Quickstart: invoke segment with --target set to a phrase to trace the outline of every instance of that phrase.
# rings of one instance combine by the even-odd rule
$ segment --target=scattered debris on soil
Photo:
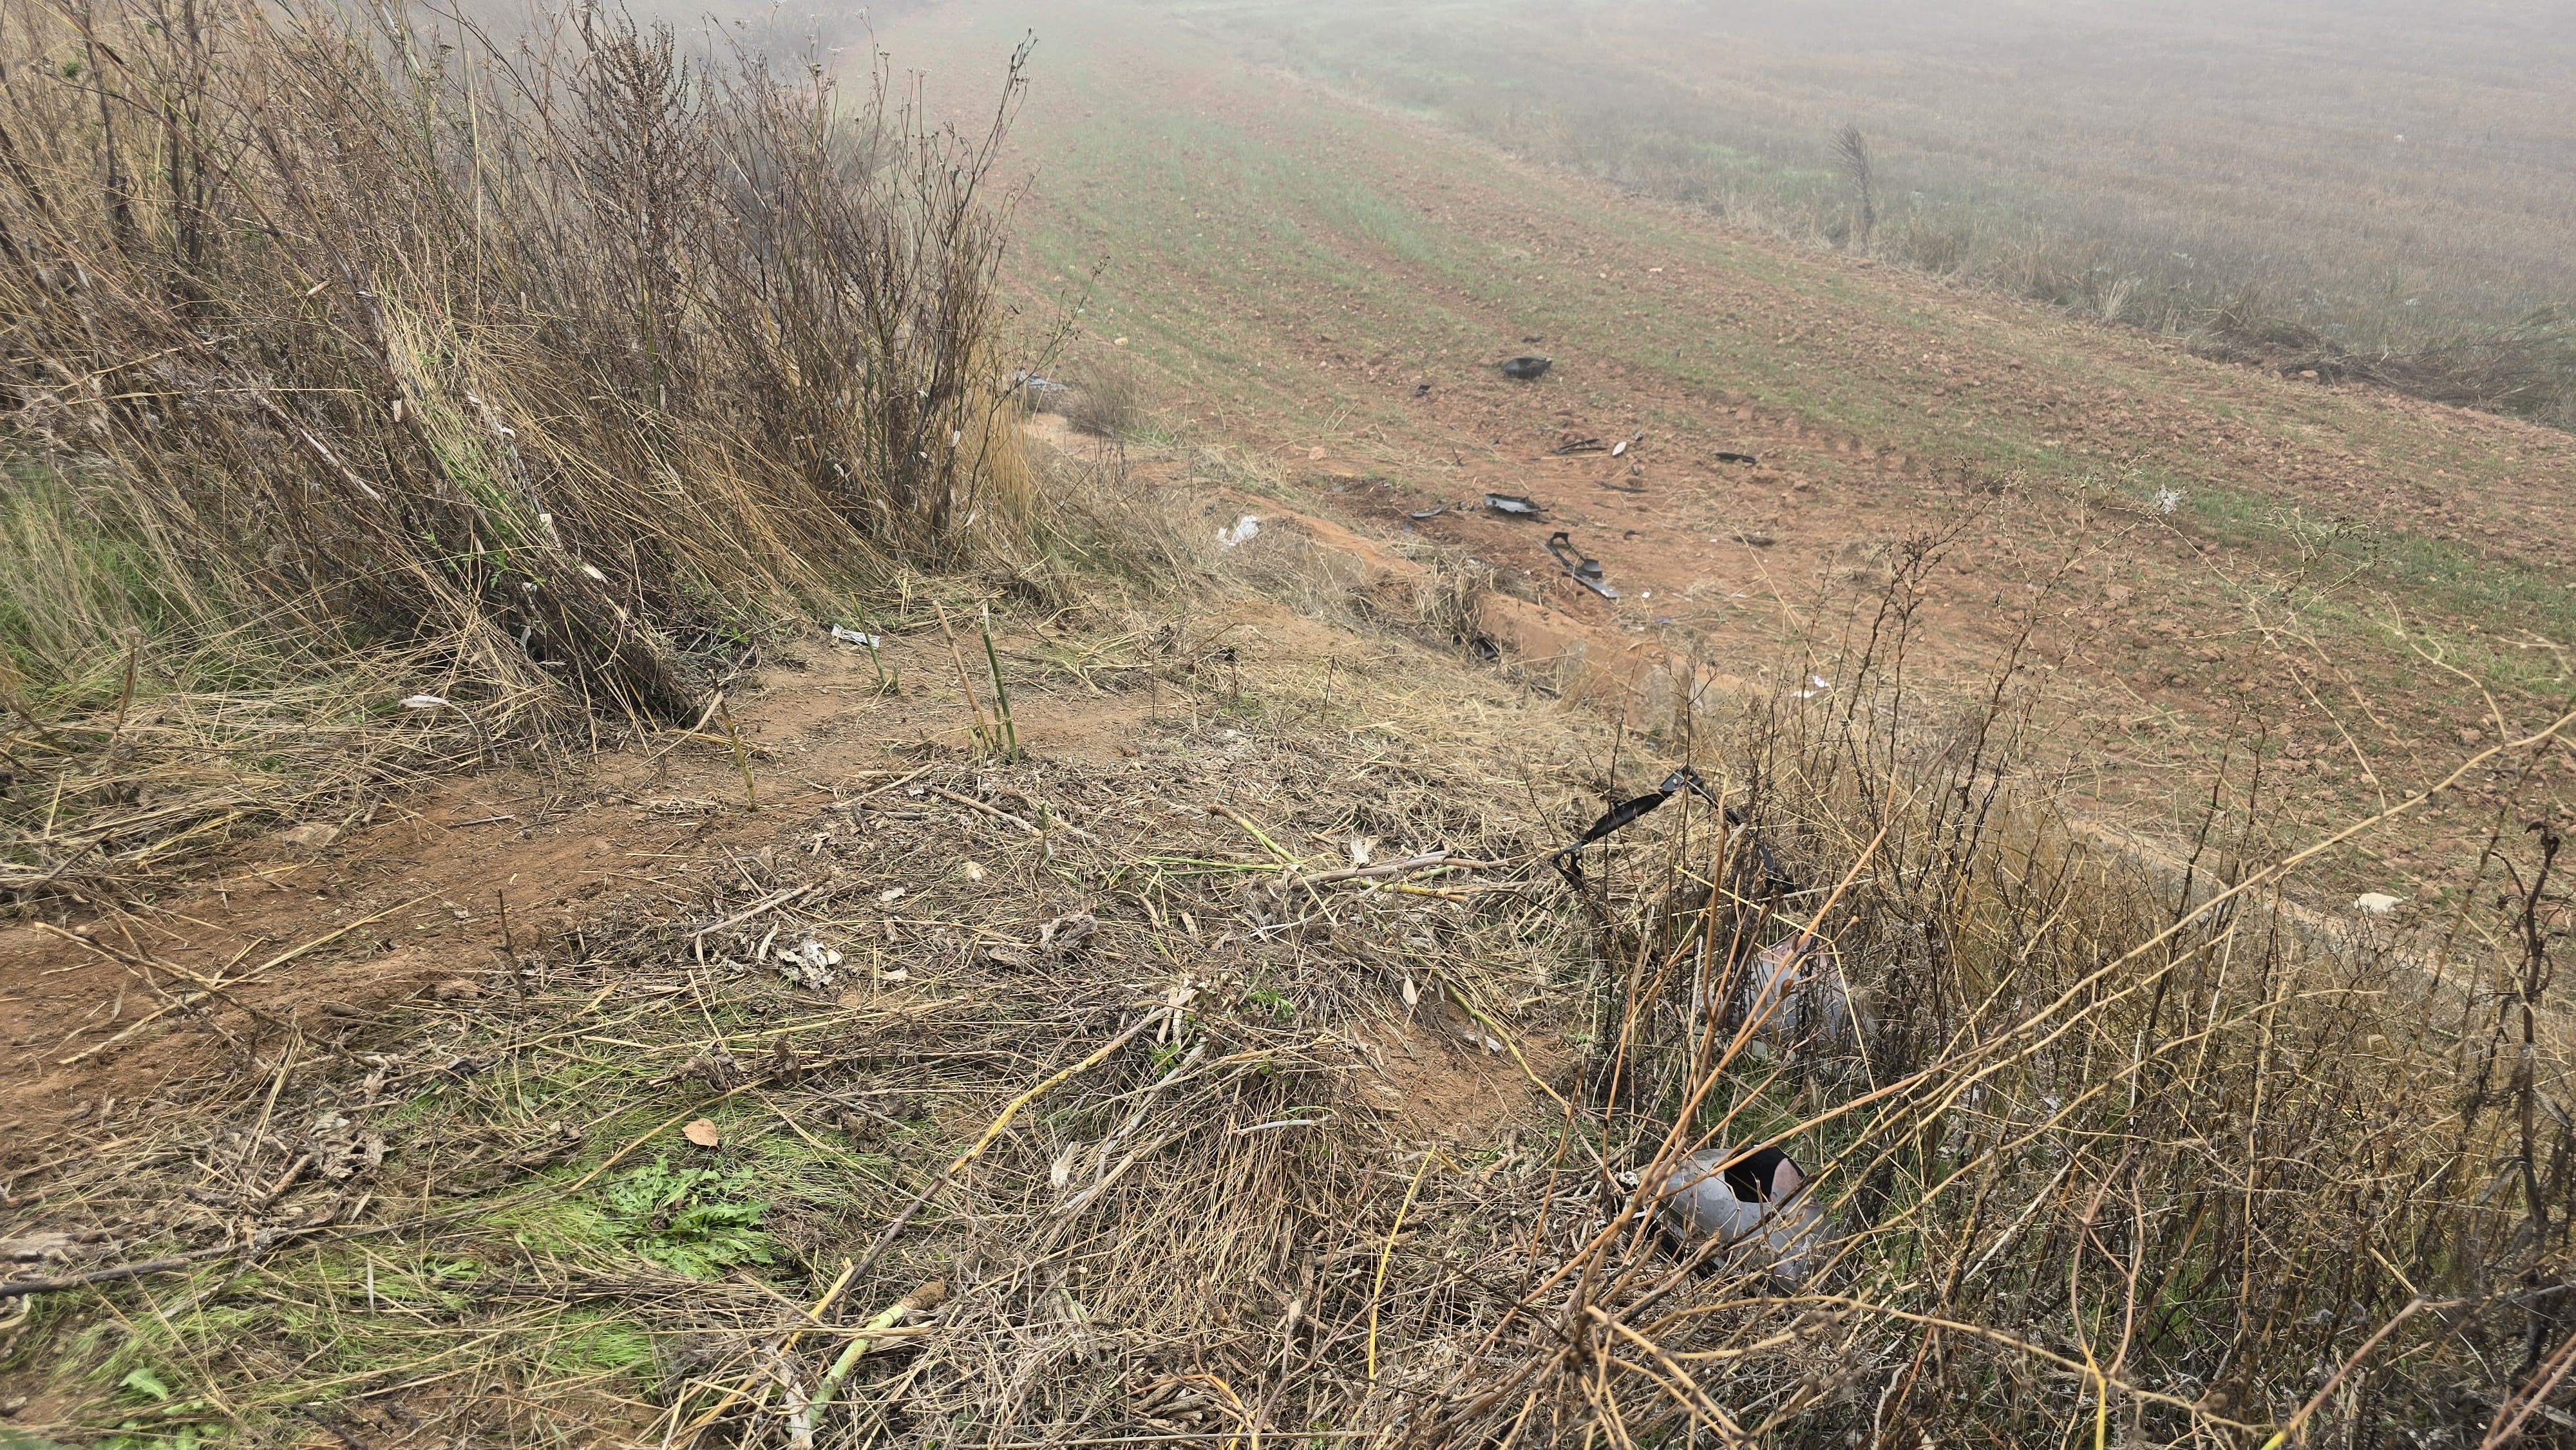
[[[1547,550],[1565,569],[1568,575],[1578,584],[1606,600],[1618,600],[1620,596],[1616,589],[1605,583],[1603,566],[1597,560],[1583,554],[1572,542],[1568,533],[1561,530],[1550,536],[1546,543]]]

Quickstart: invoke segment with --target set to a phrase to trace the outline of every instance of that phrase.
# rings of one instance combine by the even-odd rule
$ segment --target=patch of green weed
[[[664,1156],[609,1181],[592,1202],[574,1210],[595,1216],[597,1235],[690,1278],[713,1278],[743,1264],[771,1264],[773,1242],[759,1225],[770,1204],[753,1196],[758,1190],[749,1174],[695,1166],[673,1167]]]

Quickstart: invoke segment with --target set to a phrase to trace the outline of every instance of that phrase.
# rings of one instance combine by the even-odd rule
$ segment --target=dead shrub
[[[1120,357],[1091,360],[1072,372],[1070,392],[1062,396],[1061,408],[1072,428],[1087,435],[1115,440],[1135,433],[1144,418],[1143,388],[1133,364]]]
[[[151,586],[144,670],[121,697],[179,687],[155,667],[223,638],[302,680],[400,656],[408,674],[372,688],[456,700],[499,739],[591,738],[588,724],[692,717],[708,664],[833,593],[866,587],[898,561],[956,565],[1020,526],[1030,493],[997,333],[1002,221],[983,189],[1022,85],[1015,55],[988,130],[968,134],[932,123],[881,66],[853,99],[820,67],[775,67],[748,51],[700,60],[664,29],[594,10],[517,48],[417,10],[167,8],[122,0],[78,12],[13,0],[0,13],[0,125],[10,148],[0,172],[0,398],[16,453],[0,490],[52,490],[86,522],[75,543]],[[126,655],[127,617],[65,608],[77,564],[0,579],[0,629],[25,707],[8,747],[36,777],[78,767],[117,701],[83,685]],[[59,879],[60,851],[10,805],[0,815],[11,870]]]

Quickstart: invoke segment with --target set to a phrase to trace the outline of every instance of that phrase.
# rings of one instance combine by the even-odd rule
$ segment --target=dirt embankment
[[[17,1126],[0,1147],[0,1171],[17,1177],[128,1141],[157,1115],[249,1070],[271,1070],[290,1041],[331,1041],[408,1007],[508,995],[520,974],[586,948],[589,928],[713,902],[782,855],[814,848],[802,829],[813,811],[969,752],[973,739],[947,644],[932,626],[886,643],[881,666],[902,688],[889,694],[864,651],[819,640],[769,662],[731,705],[745,751],[738,761],[721,740],[660,736],[599,758],[580,774],[491,771],[390,800],[346,828],[314,823],[246,846],[206,876],[96,914],[58,903],[43,916],[0,927],[1,1116]],[[1099,662],[1136,642],[1124,637],[1078,644],[1046,628],[1003,644],[1020,742],[1039,757],[1097,764],[1132,761],[1148,719],[1204,708],[1185,693],[1096,687],[1099,670],[1124,680],[1134,667]],[[1171,650],[1202,634],[1242,693],[1242,676],[1350,669],[1352,646],[1329,627],[1270,604],[1246,600],[1209,619],[1177,621]],[[1308,537],[1361,558],[1396,607],[1425,571],[1326,522],[1312,519]],[[1436,1117],[1486,1090],[1445,1081],[1419,1100]],[[1298,527],[1281,527],[1268,547],[1295,550]],[[1064,658],[1089,659],[1092,677],[1059,668]]]

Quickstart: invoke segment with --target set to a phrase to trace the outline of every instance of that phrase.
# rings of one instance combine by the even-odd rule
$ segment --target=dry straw
[[[288,719],[301,691],[328,697],[312,726],[353,726],[413,692],[454,700],[499,738],[588,743],[597,728],[693,718],[713,670],[780,621],[886,579],[899,562],[958,566],[1024,531],[1031,486],[1002,366],[996,281],[1007,204],[986,182],[1022,85],[1015,55],[989,128],[967,134],[933,124],[882,69],[852,98],[822,70],[684,49],[674,36],[592,8],[513,46],[426,11],[103,5],[75,10],[24,0],[0,13],[9,83],[0,89],[0,309],[10,320],[0,379],[13,437],[0,519],[0,689],[13,718],[4,881],[22,894],[141,873],[179,832],[232,830],[215,805],[83,832],[114,776],[97,755],[138,714],[170,731],[224,699],[257,694]],[[246,775],[230,740],[198,736],[208,770],[255,819],[301,809]],[[259,742],[327,801],[352,796],[369,776],[297,741]],[[143,636],[141,691],[118,686],[129,629]],[[31,821],[25,802],[59,795],[65,807]]]
[[[655,1444],[1016,1444],[1315,1438],[1401,1444],[2462,1443],[2544,1419],[2566,1381],[2570,1135],[2544,913],[2560,878],[2547,840],[2523,845],[2493,959],[2445,963],[2305,929],[2252,841],[2260,799],[2213,813],[2189,871],[2164,879],[2089,845],[2026,781],[2027,722],[2007,683],[1960,729],[1929,730],[1890,670],[1906,613],[1840,659],[1797,662],[1839,683],[1612,744],[1415,645],[1343,643],[1328,708],[1319,668],[1219,664],[1230,607],[1192,598],[1157,623],[1105,632],[1064,680],[1169,702],[1121,766],[939,757],[862,778],[794,833],[818,849],[737,862],[703,899],[654,903],[555,948],[511,993],[361,1029],[343,1056],[249,1035],[261,1067],[161,1121],[148,1144],[59,1168],[19,1230],[137,1224],[117,1251],[175,1268],[40,1299],[59,1383],[98,1388],[147,1369],[192,1419],[262,1425],[308,1401],[355,1432],[411,1414],[453,1434],[506,1436],[573,1419]],[[1828,1223],[1798,1283],[1657,1236],[1631,1188],[1685,1152],[1773,1142],[1807,1165]],[[1729,1006],[1759,949],[1805,936],[1828,944],[1855,988],[1851,1036],[1803,1036]],[[1696,764],[1736,818],[1686,797],[1590,851],[1582,901],[1542,861],[1596,809],[1679,759]],[[1463,1131],[1414,1104],[1444,1082],[1501,1104]],[[188,1259],[240,1222],[272,1235],[251,1259]],[[805,977],[807,939],[838,952],[837,981]],[[711,1150],[673,1132],[702,1116],[721,1130]]]

